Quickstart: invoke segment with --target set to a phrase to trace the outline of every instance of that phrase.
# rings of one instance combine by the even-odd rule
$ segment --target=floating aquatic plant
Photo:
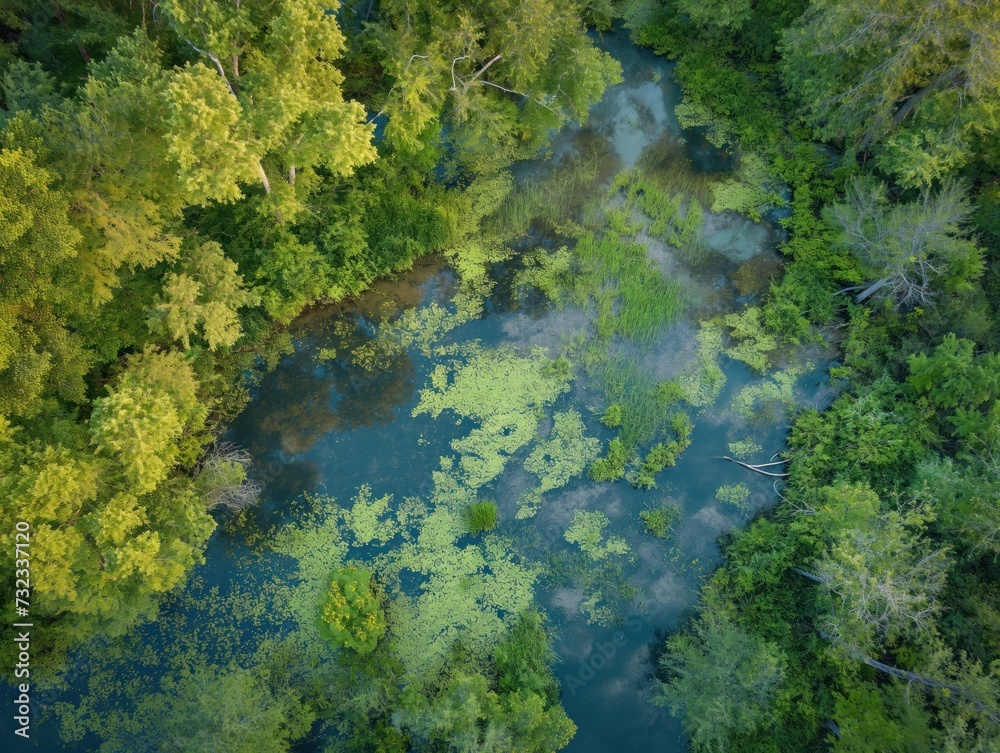
[[[726,382],[726,377],[718,363],[718,357],[723,349],[723,333],[721,325],[716,322],[708,321],[702,323],[696,337],[698,344],[697,356],[693,365],[679,380],[684,390],[686,402],[696,407],[706,407],[715,402]]]
[[[567,390],[571,376],[568,364],[560,364],[547,358],[544,349],[533,350],[529,355],[521,355],[512,348],[487,349],[473,348],[467,361],[454,361],[449,365],[439,364],[431,374],[430,386],[420,391],[420,401],[412,415],[428,413],[437,418],[444,410],[450,410],[462,417],[478,420],[481,425],[451,444],[460,454],[459,465],[469,486],[475,489],[489,482],[501,473],[510,455],[530,442],[534,438],[541,411]]]
[[[747,437],[727,444],[730,455],[742,459],[753,457],[763,450],[762,446],[760,445],[751,438]]]
[[[530,517],[537,511],[535,500],[540,500],[540,495],[563,486],[572,478],[582,474],[588,465],[600,454],[600,444],[598,440],[586,435],[586,428],[578,411],[559,412],[554,415],[552,432],[547,440],[538,443],[525,461],[524,468],[539,477],[541,483],[535,494],[527,495],[518,512],[518,518]]]
[[[720,501],[738,506],[742,506],[748,499],[750,495],[750,490],[743,482],[733,485],[722,485],[716,491],[716,498]]]
[[[386,495],[378,499],[373,499],[370,486],[364,485],[359,488],[352,507],[344,513],[345,520],[354,535],[354,539],[357,544],[363,546],[376,539],[383,545],[396,535],[398,528],[396,521],[391,518],[385,519],[390,510],[390,506],[392,499],[391,495]]]
[[[574,511],[574,517],[564,536],[567,541],[578,545],[582,551],[594,560],[600,560],[612,554],[622,555],[630,553],[630,549],[627,543],[623,538],[616,536],[610,536],[604,539],[604,531],[611,521],[602,511],[587,511],[578,509]]]
[[[765,329],[761,310],[756,307],[749,307],[741,313],[731,313],[722,318],[724,323],[730,330],[730,335],[736,342],[735,346],[725,350],[726,355],[745,363],[760,373],[765,373],[769,365],[769,356],[777,347],[777,339]]]
[[[748,385],[741,390],[733,400],[733,406],[740,415],[751,423],[759,426],[779,422],[796,404],[794,388],[799,378],[814,367],[809,361],[799,364],[794,364],[783,370],[773,373],[760,383]]]

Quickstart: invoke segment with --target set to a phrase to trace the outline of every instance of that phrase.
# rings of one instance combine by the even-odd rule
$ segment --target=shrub
[[[327,594],[327,599],[321,614],[324,634],[335,645],[353,649],[361,654],[370,653],[386,631],[386,620],[377,595],[372,588],[371,572],[349,566],[333,572]]]

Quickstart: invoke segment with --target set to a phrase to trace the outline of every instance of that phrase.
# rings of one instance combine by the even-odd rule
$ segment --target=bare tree
[[[974,240],[967,237],[968,223],[972,210],[964,186],[953,182],[945,183],[937,193],[925,192],[918,202],[892,205],[888,202],[885,186],[861,179],[856,179],[847,185],[846,201],[828,209],[828,218],[842,233],[840,243],[852,251],[880,277],[876,281],[843,289],[837,292],[861,291],[854,297],[858,303],[871,298],[889,298],[899,307],[928,305],[936,294],[935,287],[943,278],[976,270],[981,252]]]
[[[253,505],[258,501],[261,489],[259,485],[248,478],[248,472],[252,464],[251,456],[243,449],[229,442],[222,442],[215,445],[202,459],[197,476],[197,482],[208,510],[224,508],[236,513]]]

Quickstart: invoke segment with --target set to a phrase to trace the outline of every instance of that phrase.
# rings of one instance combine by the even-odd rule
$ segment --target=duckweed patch
[[[606,514],[600,511],[575,510],[572,522],[563,537],[570,543],[575,544],[589,557],[594,560],[601,560],[613,554],[618,555],[624,555],[629,553],[630,549],[627,543],[623,538],[616,536],[610,536],[606,538],[604,532],[610,522]]]
[[[750,490],[743,482],[732,485],[721,485],[716,491],[716,498],[721,502],[732,504],[738,506],[743,506],[750,496]]]
[[[753,426],[764,426],[780,422],[796,404],[795,385],[802,376],[814,368],[811,362],[803,362],[771,374],[760,382],[748,385],[741,390],[733,400],[733,408]]]
[[[542,411],[569,388],[570,373],[568,367],[553,367],[542,348],[523,356],[512,348],[490,349],[475,347],[465,361],[458,360],[436,366],[430,377],[430,386],[420,391],[420,400],[413,412],[414,416],[428,413],[436,418],[447,409],[461,417],[476,420],[481,424],[465,436],[452,441],[452,448],[460,454],[459,467],[464,475],[463,481],[475,489],[495,479],[503,470],[509,457],[534,439]]]
[[[769,356],[777,347],[777,341],[774,335],[767,331],[764,325],[761,309],[755,307],[749,307],[742,312],[733,313],[723,317],[724,324],[730,328],[730,337],[736,341],[736,345],[724,351],[728,356],[745,363],[760,373],[766,373],[770,364]]]
[[[518,519],[534,516],[543,493],[565,486],[573,478],[582,474],[587,467],[601,453],[598,439],[586,436],[586,428],[578,411],[556,412],[553,418],[553,429],[548,439],[538,442],[525,461],[524,468],[539,477],[540,483],[538,487],[525,495],[518,503]]]
[[[730,455],[740,459],[749,459],[763,451],[763,447],[750,437],[746,437],[727,444]]]
[[[712,321],[703,321],[696,336],[697,344],[697,353],[694,362],[678,380],[684,389],[685,399],[690,405],[703,408],[711,405],[716,401],[726,382],[726,377],[718,363],[719,354],[723,351],[724,334],[720,324]]]

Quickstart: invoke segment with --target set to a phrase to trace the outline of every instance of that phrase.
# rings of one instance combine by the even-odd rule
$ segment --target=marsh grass
[[[676,504],[661,503],[643,510],[639,515],[645,525],[647,532],[658,538],[666,538],[672,533],[673,529],[682,517],[681,508]]]
[[[498,514],[497,505],[491,501],[480,501],[472,504],[467,507],[464,514],[463,525],[465,531],[470,534],[477,535],[492,531],[498,523]]]
[[[631,449],[648,443],[669,427],[669,416],[657,394],[658,383],[648,372],[638,367],[629,358],[617,357],[598,363],[592,372],[611,404],[619,405],[618,414],[621,440]]]
[[[599,238],[591,233],[585,233],[578,240],[576,254],[580,267],[579,273],[573,279],[573,298],[582,305],[592,297],[597,307],[596,326],[600,337],[620,335],[644,346],[650,346],[669,323],[678,318],[683,309],[682,287],[677,281],[664,277],[646,256],[646,248],[642,245],[625,239],[612,231]]]
[[[704,206],[710,206],[714,199],[714,187],[718,181],[709,174],[697,172],[688,156],[683,142],[668,134],[664,134],[659,140],[648,148],[639,160],[638,167],[648,176],[664,189],[679,193],[696,199]]]
[[[533,223],[541,223],[555,228],[580,215],[595,185],[603,180],[609,169],[609,156],[598,153],[583,157],[567,158],[558,163],[546,178],[522,182],[484,222],[485,230],[506,238],[516,238],[526,233]]]
[[[658,382],[646,371],[638,367],[629,358],[620,357],[596,361],[588,370],[599,385],[609,402],[605,414],[619,430],[619,436],[609,443],[607,454],[590,465],[590,477],[596,481],[615,481],[625,476],[633,485],[649,489],[655,485],[655,475],[665,468],[674,465],[678,457],[690,445],[691,423],[685,412],[667,409],[681,399],[681,387],[673,380]],[[640,460],[639,449],[654,443]]]

